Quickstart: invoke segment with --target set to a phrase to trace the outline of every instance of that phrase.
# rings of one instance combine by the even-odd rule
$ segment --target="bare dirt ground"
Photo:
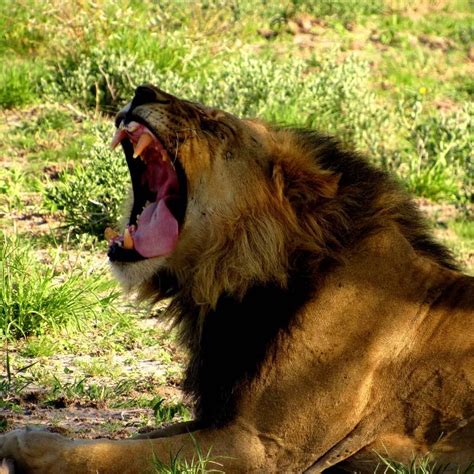
[[[132,368],[127,365],[127,356],[113,356],[113,363],[121,366],[120,380],[115,380],[111,377],[91,376],[87,378],[86,386],[92,383],[99,389],[103,389],[105,394],[103,399],[89,400],[81,393],[68,394],[66,390],[61,390],[57,396],[51,396],[51,387],[40,384],[31,383],[24,389],[17,390],[8,399],[11,406],[7,408],[0,408],[0,428],[11,430],[24,428],[43,429],[73,437],[86,438],[98,438],[103,437],[117,439],[127,438],[138,432],[149,432],[161,424],[155,408],[151,406],[141,408],[133,405],[141,404],[137,401],[147,396],[147,389],[151,390],[149,398],[155,397],[159,406],[161,400],[166,402],[164,407],[186,405],[178,384],[183,363],[183,355],[176,350],[176,356],[172,363],[144,359],[136,361]],[[64,368],[58,377],[63,386],[73,388],[77,385],[77,381],[67,369],[72,366],[73,355],[57,355],[48,358],[48,366]],[[112,393],[120,389],[120,383],[127,383],[127,373],[130,377],[130,383],[135,386],[124,395]],[[183,419],[180,414],[164,413],[165,425]],[[95,355],[81,356],[81,363],[94,363]],[[156,325],[156,319],[145,319],[140,322],[149,325]],[[172,365],[174,377],[170,378],[165,376]]]

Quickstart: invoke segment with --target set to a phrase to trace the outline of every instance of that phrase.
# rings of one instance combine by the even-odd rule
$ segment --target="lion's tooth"
[[[134,243],[128,227],[126,228],[125,229],[123,239],[123,248],[129,250],[134,248]]]
[[[126,133],[123,128],[119,128],[114,135],[114,136],[111,143],[111,148],[114,149],[117,147],[117,146],[123,139],[126,135]]]
[[[153,139],[151,135],[147,133],[143,133],[139,138],[137,144],[135,145],[133,157],[135,158],[142,154],[145,149],[152,143]]]
[[[169,159],[169,158],[168,154],[166,150],[162,150],[161,155],[162,153],[162,161],[165,162]]]
[[[140,124],[134,121],[132,121],[125,125],[125,130],[126,128],[127,132],[132,133],[137,130],[140,125]]]
[[[108,241],[118,237],[119,235],[119,233],[110,227],[107,227],[104,232],[104,238]]]

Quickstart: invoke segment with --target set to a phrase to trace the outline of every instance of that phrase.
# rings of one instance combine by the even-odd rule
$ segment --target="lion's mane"
[[[413,201],[398,182],[357,154],[346,150],[334,139],[301,129],[271,128],[258,123],[267,133],[272,134],[273,154],[277,159],[270,172],[276,189],[273,193],[264,188],[255,191],[259,196],[249,204],[243,195],[241,204],[232,215],[215,216],[211,226],[202,229],[207,235],[208,246],[192,248],[176,272],[166,270],[156,274],[151,283],[142,288],[142,297],[158,300],[168,296],[173,298],[166,315],[178,329],[181,341],[190,351],[190,362],[186,371],[184,389],[195,400],[198,419],[215,423],[224,423],[231,418],[239,395],[261,370],[262,361],[269,355],[292,349],[279,347],[279,334],[298,324],[294,317],[330,270],[344,261],[344,251],[353,247],[363,239],[388,226],[397,226],[416,251],[453,270],[458,267],[447,249],[433,240],[425,222]]]

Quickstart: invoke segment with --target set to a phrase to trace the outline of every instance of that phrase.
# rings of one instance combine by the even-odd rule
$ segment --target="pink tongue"
[[[137,229],[133,235],[134,246],[137,252],[146,258],[148,258],[167,255],[172,252],[176,245],[178,237],[178,222],[169,210],[166,204],[166,197],[156,202],[151,204],[146,207],[141,215]]]

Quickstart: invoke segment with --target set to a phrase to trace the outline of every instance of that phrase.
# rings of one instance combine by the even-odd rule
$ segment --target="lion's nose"
[[[132,101],[131,107],[132,109],[138,106],[151,103],[169,104],[174,97],[169,94],[150,84],[144,84],[137,87],[135,91],[135,95]]]

